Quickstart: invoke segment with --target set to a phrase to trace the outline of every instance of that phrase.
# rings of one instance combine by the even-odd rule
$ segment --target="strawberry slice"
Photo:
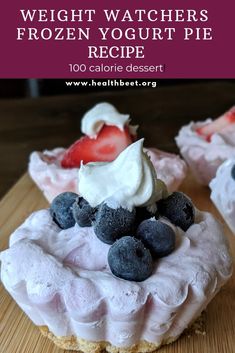
[[[205,125],[196,129],[196,132],[200,135],[204,137],[209,143],[211,139],[211,136],[215,133],[219,132],[230,125],[235,123],[235,107],[234,105],[231,109],[218,118],[212,122]]]
[[[85,136],[81,138],[68,148],[63,157],[61,164],[63,168],[67,168],[80,167],[81,161],[85,164],[89,162],[108,162],[114,160],[128,145],[132,143],[132,139],[129,130],[126,126],[122,132],[118,127],[112,126],[104,125],[98,135],[95,139]]]

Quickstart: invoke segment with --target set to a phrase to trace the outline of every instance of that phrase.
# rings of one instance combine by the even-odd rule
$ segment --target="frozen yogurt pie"
[[[232,231],[235,235],[235,155],[234,158],[226,161],[218,168],[215,178],[211,181],[209,185],[211,190],[211,199],[217,208]]]
[[[33,152],[30,157],[29,167],[28,169],[31,177],[42,191],[49,202],[56,196],[61,193],[67,191],[76,192],[77,173],[81,163],[85,164],[89,162],[109,162],[113,160],[129,145],[137,139],[137,127],[130,125],[130,119],[128,114],[120,114],[115,107],[108,103],[104,102],[96,105],[84,115],[81,124],[81,131],[85,135],[67,149],[63,148],[56,148],[50,151],[38,152]],[[158,172],[159,177],[164,181],[170,191],[175,191],[179,186],[185,177],[186,173],[186,164],[179,156],[161,151],[154,148],[150,148],[146,150]]]
[[[203,122],[191,123],[182,127],[176,139],[176,141],[182,155],[188,164],[198,182],[204,185],[208,185],[212,178],[214,178],[218,167],[227,159],[235,156],[235,107],[232,107],[231,109],[215,120],[208,119]]]
[[[52,202],[50,208],[35,212],[10,236],[10,248],[0,253],[1,267],[1,280],[6,289],[43,334],[49,337],[59,346],[65,349],[82,351],[88,353],[98,353],[104,350],[113,353],[152,352],[164,344],[174,342],[187,327],[195,321],[231,275],[232,263],[227,242],[221,226],[211,214],[197,210],[190,199],[181,192],[169,193],[163,181],[157,178],[156,171],[150,159],[143,149],[143,139],[130,145],[119,154],[114,161],[89,163],[79,168],[78,188],[79,196],[73,192],[65,192],[57,196]]]

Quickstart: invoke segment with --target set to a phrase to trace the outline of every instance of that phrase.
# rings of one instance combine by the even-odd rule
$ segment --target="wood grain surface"
[[[138,88],[125,90],[102,91],[96,92],[63,96],[45,97],[34,99],[28,99],[0,100],[0,197],[2,197],[24,172],[27,168],[30,153],[34,150],[51,149],[57,147],[66,147],[72,144],[81,135],[80,124],[83,114],[95,104],[103,101],[107,101],[115,105],[120,112],[130,114],[133,124],[139,124],[139,137],[145,137],[145,145],[153,146],[171,152],[178,152],[174,139],[181,126],[192,120],[203,120],[209,117],[215,118],[234,105],[235,89],[235,81],[202,81],[183,85],[180,79],[178,85],[166,86],[162,85],[161,80],[157,80],[157,87],[149,89]]]
[[[174,343],[160,349],[159,353],[235,353],[235,302],[234,298],[235,290],[235,273],[230,280],[208,306],[205,317],[205,328],[206,334],[204,335],[194,333],[190,337],[184,335]],[[54,346],[52,342],[42,336],[39,331],[20,309],[8,294],[1,284],[0,286],[0,353],[68,353],[68,351],[62,350]],[[23,222],[23,221],[31,212],[48,206],[48,204],[38,189],[33,183],[26,173],[14,186],[0,202],[0,250],[7,248],[9,236],[13,230]],[[188,194],[199,209],[210,211],[221,219],[209,199],[209,189],[198,185],[189,175],[183,184],[181,190]],[[235,238],[225,226],[225,234],[229,239],[233,256],[235,259]]]

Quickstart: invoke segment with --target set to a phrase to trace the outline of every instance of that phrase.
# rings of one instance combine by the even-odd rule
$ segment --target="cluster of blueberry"
[[[142,281],[149,277],[153,270],[153,261],[159,258],[170,254],[175,249],[175,233],[172,227],[163,221],[159,219],[159,216],[167,218],[171,222],[185,231],[194,223],[194,208],[192,203],[183,193],[175,192],[166,198],[159,201],[156,206],[157,211],[153,215],[146,207],[137,207],[130,211],[122,207],[114,208],[109,207],[107,203],[104,202],[96,208],[91,207],[85,199],[72,192],[66,192],[57,196],[53,201],[51,205],[50,210],[53,219],[60,228],[65,229],[72,227],[76,223],[81,227],[86,227],[93,226],[96,236],[102,241],[108,244],[112,244],[109,250],[108,257],[108,262],[112,273],[118,277],[128,280],[135,281]]]

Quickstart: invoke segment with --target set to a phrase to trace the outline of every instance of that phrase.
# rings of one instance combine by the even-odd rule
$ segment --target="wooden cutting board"
[[[209,305],[206,311],[205,318],[205,327],[206,335],[193,333],[190,337],[184,335],[176,342],[160,349],[159,353],[235,353],[235,273],[233,276]],[[0,353],[65,353],[69,352],[58,348],[50,341],[42,336],[34,325],[18,307],[5,290],[0,284]],[[0,202],[0,250],[7,248],[9,236],[14,229],[20,225],[23,221],[31,212],[48,206],[48,204],[38,189],[26,173],[12,188]],[[209,199],[209,189],[198,185],[189,175],[180,189],[190,196],[197,207],[211,212],[221,219]],[[230,242],[233,256],[235,259],[235,238],[225,226],[225,232]]]

